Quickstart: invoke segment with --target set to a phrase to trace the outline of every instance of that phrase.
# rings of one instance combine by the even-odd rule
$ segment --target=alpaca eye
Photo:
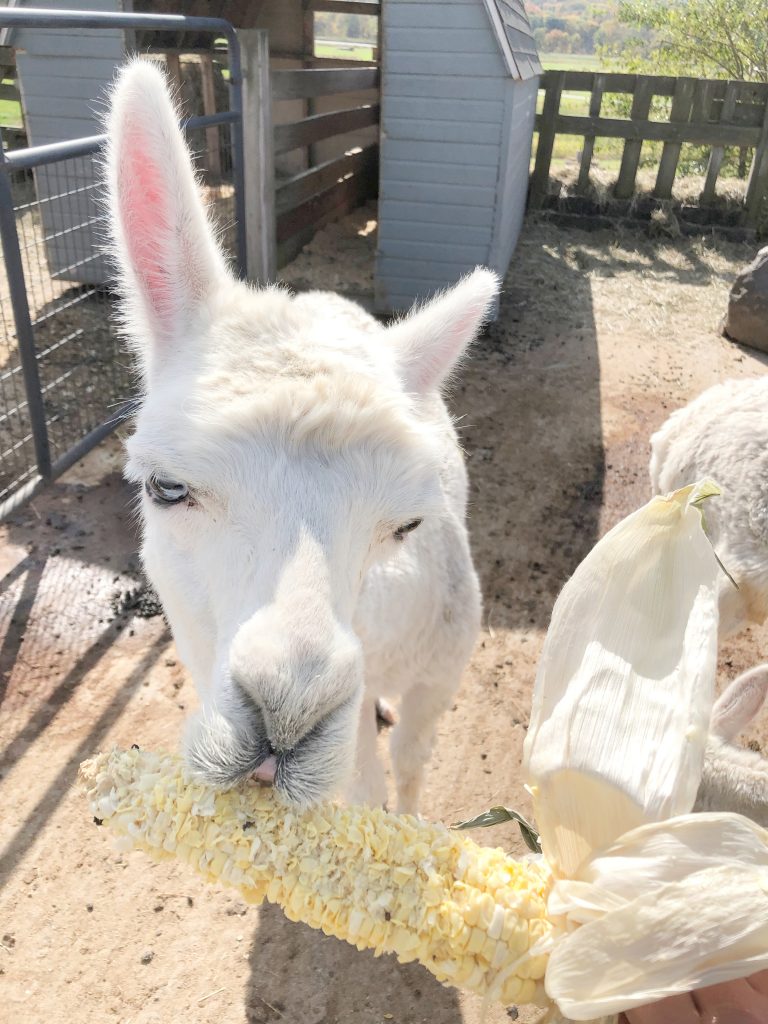
[[[406,534],[410,533],[419,527],[422,523],[422,519],[414,519],[395,530],[393,535],[396,540],[400,541],[404,540]]]
[[[186,484],[161,478],[155,475],[146,480],[145,488],[147,493],[155,502],[163,504],[176,504],[189,497],[189,489]]]

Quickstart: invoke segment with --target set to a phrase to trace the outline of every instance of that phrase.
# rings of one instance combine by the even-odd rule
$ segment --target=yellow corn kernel
[[[541,982],[548,962],[539,945],[534,956],[529,950],[552,931],[545,910],[550,877],[543,862],[514,863],[500,850],[477,846],[466,834],[375,809],[342,807],[329,803],[303,811],[288,811],[275,792],[249,785],[216,792],[188,773],[178,757],[135,750],[102,754],[80,766],[93,814],[134,846],[158,858],[172,854],[188,862],[205,877],[235,886],[249,903],[265,900],[279,904],[287,916],[379,954],[395,953],[401,962],[418,960],[441,981],[509,1002],[547,1002]]]

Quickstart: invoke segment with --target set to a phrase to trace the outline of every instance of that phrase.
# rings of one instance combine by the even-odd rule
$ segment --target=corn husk
[[[547,909],[556,929],[544,987],[561,1012],[573,1020],[593,1020],[701,986],[748,975],[768,965],[768,832],[739,815],[689,815],[698,789],[714,692],[716,662],[718,561],[703,530],[701,503],[718,489],[707,481],[655,499],[618,525],[589,554],[564,589],[555,607],[536,681],[532,718],[525,746],[526,768],[544,853],[556,876]]]
[[[611,530],[582,562],[556,602],[536,679],[531,720],[525,743],[525,768],[545,855],[554,871],[571,878],[585,857],[633,828],[691,811],[699,782],[714,691],[716,655],[718,563],[702,528],[700,502],[717,489],[707,482],[653,500]]]
[[[548,904],[548,913],[570,934],[554,942],[546,977],[546,990],[567,1017],[580,1021],[650,1003],[663,997],[751,974],[768,966],[768,832],[746,818],[728,814],[687,815],[636,829],[584,864],[573,879],[557,881]]]

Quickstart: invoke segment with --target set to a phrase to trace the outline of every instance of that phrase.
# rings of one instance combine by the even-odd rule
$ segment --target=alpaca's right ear
[[[712,733],[727,740],[733,739],[748,726],[758,713],[768,697],[768,664],[762,664],[741,674],[731,683],[715,703],[712,711],[710,729]]]
[[[469,345],[488,318],[499,291],[500,280],[497,274],[485,268],[478,267],[452,288],[440,294],[386,330],[389,343],[395,352],[400,376],[406,390],[415,394],[425,394],[438,389],[451,373]]]
[[[201,202],[189,154],[163,73],[149,61],[136,59],[121,71],[112,94],[108,118],[107,189],[114,253],[117,260],[126,326],[135,341],[151,348],[141,353],[146,366],[162,360],[174,338],[181,341],[191,320],[226,273],[225,263],[217,246]]]

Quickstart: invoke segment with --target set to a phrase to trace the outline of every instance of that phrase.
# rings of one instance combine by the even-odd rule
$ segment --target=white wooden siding
[[[376,306],[381,311],[400,310],[450,284],[477,265],[486,264],[505,274],[524,214],[537,79],[522,82],[513,78],[507,64],[512,41],[493,8],[494,18],[484,0],[388,0],[383,6],[383,86],[378,249],[376,271]]]
[[[426,184],[412,181],[392,181],[388,178],[380,189],[380,194],[387,199],[440,204],[450,204],[476,208],[494,208],[496,196],[496,188],[480,188],[473,186]]]
[[[489,100],[450,99],[410,97],[396,97],[388,96],[386,100],[388,117],[392,119],[412,118],[416,120],[430,119],[434,121],[447,121],[462,124],[499,124],[503,111],[503,103]]]
[[[425,237],[425,227],[429,228],[428,237],[432,242],[454,246],[466,243],[481,245],[487,243],[487,229],[483,227],[433,223],[426,225],[422,223],[410,221],[396,221],[390,217],[385,224],[379,224],[379,240],[386,240],[392,238],[401,243],[413,241],[421,242]]]
[[[441,224],[491,229],[495,212],[492,207],[482,208],[454,205],[443,203],[389,200],[385,196],[380,199],[379,208],[380,221],[384,224],[389,219],[425,224]],[[490,238],[490,229],[487,236]],[[423,237],[427,237],[426,231]]]
[[[376,273],[376,301],[380,310],[408,308],[414,300],[447,286],[489,257],[497,190],[506,69],[482,0],[463,0],[452,4],[407,0],[387,0],[383,7],[383,82],[378,251]]]
[[[492,101],[503,99],[503,93],[497,78],[454,78],[447,69],[442,75],[397,74],[387,74],[388,85],[385,100],[395,97],[427,98]],[[388,71],[388,61],[385,55],[385,66]]]
[[[499,78],[507,74],[506,69],[499,54],[465,55],[452,52],[444,55],[436,50],[430,53],[391,53],[385,60],[393,74],[433,75]]]
[[[393,28],[388,31],[387,36],[388,45],[402,53],[415,51],[423,54],[432,53],[438,50],[440,54],[497,54],[497,44],[493,34],[488,32],[487,28],[457,28],[441,26],[439,29],[434,26],[430,28]]]
[[[16,30],[12,37],[29,145],[42,145],[101,134],[108,88],[126,51],[123,30],[71,29],[62,30],[25,28]],[[99,246],[104,238],[104,212],[98,201],[100,176],[96,162],[90,157],[54,163],[35,169],[35,182],[46,247],[36,258],[46,257],[51,275],[59,280],[101,285],[109,280],[109,270]],[[120,0],[79,0],[73,7],[99,12],[120,11],[123,6]],[[63,4],[50,0],[24,5],[59,9]]]
[[[436,24],[438,15],[435,5],[423,2],[419,3],[407,3],[401,2],[395,4],[391,11],[387,12],[388,23],[392,29],[409,28],[424,28],[433,31]],[[445,15],[451,28],[477,29],[478,21],[474,3],[459,0]]]
[[[388,157],[380,162],[380,172],[382,179],[393,180],[406,180],[438,184],[473,185],[479,187],[495,187],[498,176],[496,165],[487,167],[467,165],[457,165],[440,162],[417,162]]]
[[[386,113],[382,121],[382,148],[390,159],[418,162],[446,162],[474,167],[478,166],[493,167],[498,166],[499,145],[483,145],[426,141],[421,142],[410,138],[399,139],[389,133]]]
[[[508,267],[522,227],[527,197],[531,145],[534,128],[535,112],[539,78],[535,77],[522,82],[507,81],[506,109],[504,118],[505,134],[502,144],[502,158],[493,238],[490,256],[490,265],[503,272]]]
[[[396,118],[388,115],[385,130],[387,134],[400,140],[429,141],[468,144],[498,148],[499,140],[499,122],[484,122],[477,123],[470,120],[452,121],[442,119],[420,118]]]

